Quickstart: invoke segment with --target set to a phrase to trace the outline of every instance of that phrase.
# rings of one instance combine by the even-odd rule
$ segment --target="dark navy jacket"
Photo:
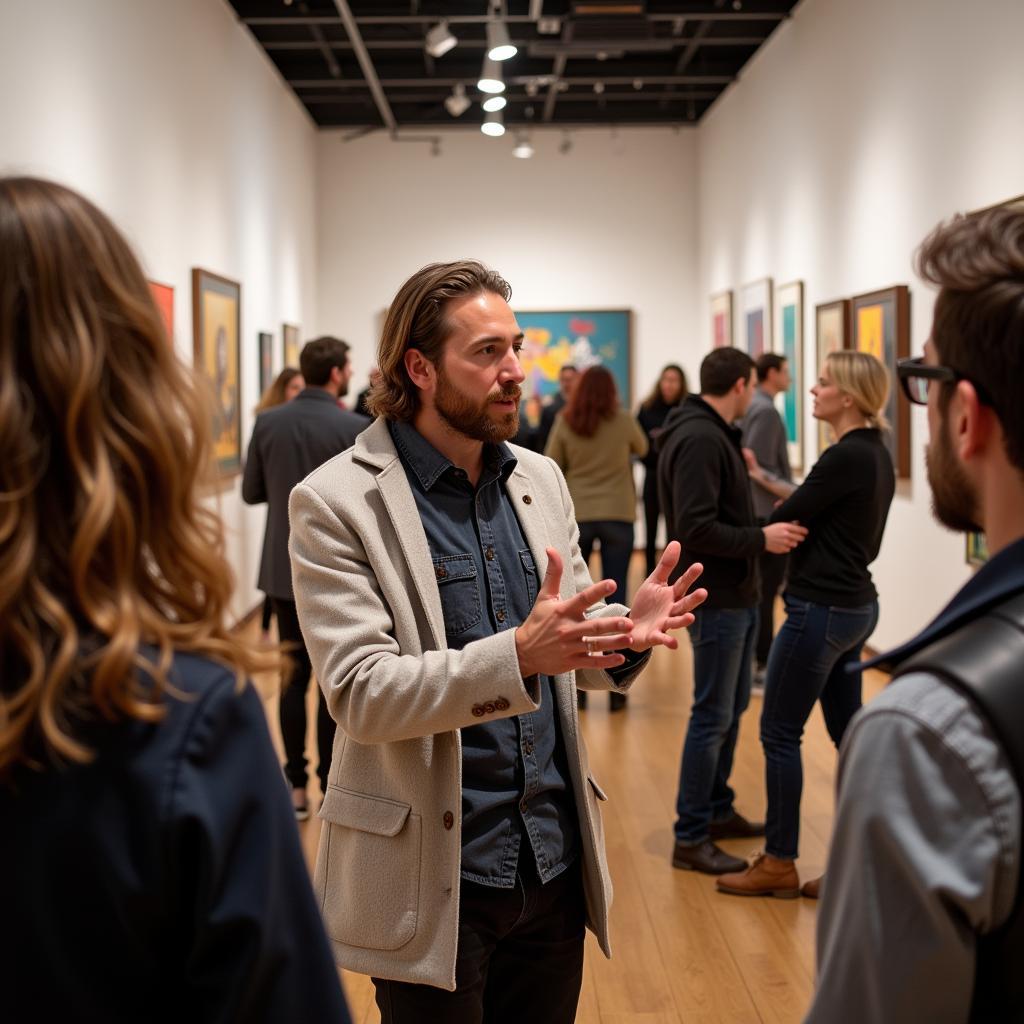
[[[173,680],[185,698],[166,697],[167,712],[161,723],[93,723],[84,736],[97,755],[91,763],[36,771],[21,769],[0,788],[0,1015],[5,1021],[176,1022],[350,1022],[309,880],[285,783],[269,739],[261,702],[250,684],[239,693],[232,673],[207,659],[179,654],[173,665]]]

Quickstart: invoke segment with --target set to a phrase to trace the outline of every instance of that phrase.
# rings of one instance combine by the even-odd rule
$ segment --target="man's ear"
[[[979,455],[997,439],[997,418],[993,410],[979,400],[975,386],[970,381],[960,380],[949,403],[946,416],[953,444],[961,459],[966,460]]]
[[[413,348],[408,348],[404,355],[404,364],[409,377],[416,387],[422,390],[431,390],[436,382],[436,367],[423,354],[420,350]]]

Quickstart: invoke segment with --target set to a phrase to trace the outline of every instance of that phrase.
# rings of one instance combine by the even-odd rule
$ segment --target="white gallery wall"
[[[52,178],[81,191],[108,213],[134,244],[149,277],[175,288],[175,346],[183,360],[192,363],[191,267],[201,267],[242,283],[241,315],[243,440],[248,440],[258,388],[257,331],[275,334],[275,368],[281,368],[281,322],[309,323],[315,309],[315,128],[267,59],[222,0],[4,0],[0,5],[0,174],[32,174]],[[235,615],[252,608],[265,511],[242,505],[237,477],[218,499],[229,531],[229,554],[238,574]]]
[[[933,292],[912,273],[912,252],[932,226],[955,211],[975,209],[1024,193],[1024,58],[1024,2],[1009,0],[804,0],[705,118],[697,133],[701,339],[709,344],[709,294],[769,275],[779,284],[801,278],[805,283],[805,378],[809,386],[815,375],[814,304],[903,283],[911,288],[911,354],[920,354],[930,326]],[[875,572],[881,595],[881,620],[872,644],[881,649],[906,638],[927,621],[967,578],[963,540],[932,522],[923,451],[928,435],[924,410],[912,412],[913,477],[909,489],[896,498]],[[809,459],[814,427],[807,403],[804,428]]]
[[[355,347],[353,388],[364,386],[380,327],[380,318],[402,281],[426,263],[469,257],[480,259],[502,273],[513,289],[512,305],[521,309],[633,309],[633,400],[651,387],[664,361],[679,361],[691,372],[699,363],[696,255],[695,135],[691,130],[601,130],[573,131],[571,151],[560,153],[561,132],[533,132],[534,158],[514,159],[512,135],[490,140],[477,130],[442,132],[441,155],[431,156],[429,143],[393,142],[381,133],[345,143],[336,132],[322,134],[318,145],[317,192],[319,199],[318,274],[318,329],[345,337]],[[462,118],[480,120],[479,106]]]

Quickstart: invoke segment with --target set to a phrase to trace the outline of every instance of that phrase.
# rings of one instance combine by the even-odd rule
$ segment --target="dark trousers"
[[[645,475],[643,494],[645,529],[645,545],[646,575],[650,575],[657,566],[657,549],[656,542],[658,525],[661,513],[660,499],[658,491],[656,474],[653,469],[647,468]]]
[[[279,638],[293,666],[293,671],[282,679],[279,707],[279,717],[286,757],[284,772],[292,788],[305,788],[307,780],[307,760],[305,755],[307,719],[306,708],[306,695],[311,675],[311,664],[301,631],[294,602],[274,597],[272,601],[278,624]],[[331,760],[335,726],[327,708],[325,697],[320,690],[318,700],[317,741],[319,763],[317,771],[322,792],[326,793],[327,781]]]
[[[798,851],[802,781],[801,746],[803,731],[816,701],[820,699],[827,729],[837,749],[851,719],[861,707],[861,675],[848,673],[847,668],[859,662],[863,646],[878,622],[878,602],[855,608],[828,607],[785,595],[786,618],[773,645],[768,663],[760,733],[765,756],[767,801],[766,852],[781,859],[796,859]]]
[[[585,902],[579,861],[545,885],[541,885],[531,858],[522,856],[513,889],[499,889],[463,880],[460,891],[460,909],[455,992],[425,985],[373,978],[382,1024],[571,1024],[575,1019],[583,972],[585,921]]]
[[[759,611],[759,625],[755,648],[755,660],[758,666],[766,666],[774,635],[774,620],[775,600],[782,587],[786,572],[788,555],[779,555],[763,552],[759,558],[759,569],[761,581],[761,601]]]
[[[595,542],[599,540],[602,578],[614,580],[617,590],[607,600],[627,605],[627,578],[629,563],[633,551],[634,527],[633,522],[609,521],[579,522],[580,539],[579,544],[582,556],[585,562],[589,561]]]
[[[261,618],[261,631],[267,632],[270,626],[273,613],[272,599],[265,595],[262,607]]]

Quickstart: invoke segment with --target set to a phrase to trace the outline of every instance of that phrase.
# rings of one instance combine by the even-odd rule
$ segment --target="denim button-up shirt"
[[[484,468],[477,486],[407,423],[390,424],[391,433],[411,487],[430,548],[444,616],[447,646],[452,650],[522,624],[531,611],[539,586],[538,571],[504,484],[517,462],[508,445],[484,445]],[[462,878],[498,888],[513,888],[524,835],[542,883],[551,880],[572,864],[578,853],[577,811],[550,677],[541,677],[541,708],[533,713],[481,723],[461,730],[463,758],[462,809]]]

